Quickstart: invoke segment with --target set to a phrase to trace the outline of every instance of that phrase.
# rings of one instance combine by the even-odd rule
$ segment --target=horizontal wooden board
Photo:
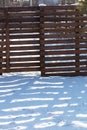
[[[17,17],[19,18],[8,18],[8,22],[33,22],[41,20],[40,19],[36,17],[37,18],[26,18],[20,17],[22,18]]]
[[[10,72],[29,72],[36,71],[40,71],[40,67],[36,68],[18,68],[10,69]],[[1,70],[4,72],[2,73],[8,73],[8,70],[6,69]]]
[[[48,16],[48,17],[51,16],[58,17],[61,16],[59,17],[66,15],[66,16],[75,17],[75,15],[78,13],[76,11],[70,10],[66,10],[68,9],[61,11],[57,9],[58,10],[53,10],[49,11],[51,10],[46,10],[41,13],[45,16],[43,17]]]
[[[51,51],[47,51],[46,50],[45,55],[49,55],[62,54],[87,54],[87,50],[79,50],[75,49],[77,50],[68,50],[60,51],[62,50],[58,51],[53,51],[55,50]]]
[[[75,28],[76,24],[76,22],[75,21],[67,22],[68,21],[62,22],[57,22],[59,21],[55,22],[48,22],[50,21],[46,22],[43,24],[44,28],[49,28],[58,27],[62,26],[61,27],[65,26],[66,27],[70,27]],[[77,24],[82,25],[83,25],[83,22],[80,22]],[[87,24],[86,22],[84,25],[84,27],[86,23]]]
[[[44,41],[44,44],[50,44],[63,43],[63,44],[66,43],[70,43],[68,44],[73,43],[77,42],[76,41],[76,39],[71,39],[67,38],[69,39],[58,39],[52,40],[48,39]]]
[[[66,73],[64,72],[60,73],[56,72],[58,73],[45,73],[45,76],[80,76],[78,75],[83,76],[87,76],[87,72],[82,72],[76,73],[77,72],[72,72],[68,73],[70,72]]]
[[[10,34],[17,34],[15,35],[20,34],[26,34],[26,33],[30,34],[34,34],[37,33],[35,34],[39,33],[40,29],[38,28],[28,28],[30,29],[26,28],[19,28],[16,30],[15,28],[11,28],[9,31]]]
[[[70,60],[71,61],[66,61],[62,62],[64,61],[60,62],[62,61],[57,61],[46,63],[43,65],[49,68],[52,67],[61,67],[59,68],[64,67],[62,68],[66,67],[70,67],[74,66],[74,67],[78,65],[79,65],[80,68],[81,65],[85,65],[83,66],[87,67],[87,61],[81,61],[83,62],[79,61],[81,62],[75,62],[75,59],[74,61]]]
[[[14,23],[16,22],[12,23],[9,23],[9,28],[12,29],[17,30],[15,29],[16,27],[18,31],[18,29],[22,28],[20,29],[27,29],[25,28],[29,29],[27,28],[31,29],[35,28],[39,28],[39,24],[37,20],[36,23],[34,20],[34,23],[30,22],[29,24],[29,22],[25,23],[20,22]]]
[[[24,50],[31,50],[29,51],[34,50],[35,51],[40,49],[40,47],[38,46],[20,46],[18,47],[10,47],[10,51],[19,50],[19,51]]]
[[[10,63],[10,68],[14,68],[12,69],[17,68],[35,68],[40,67],[40,63],[17,63],[13,62],[15,63]],[[5,68],[6,68],[6,64],[3,64],[2,67]]]
[[[69,33],[68,35],[68,31],[66,34],[62,32],[63,33],[57,34],[53,33],[55,34],[44,35],[43,37],[47,39],[50,39],[55,40],[52,38],[56,38],[56,40],[60,38],[70,38],[74,39],[72,38],[77,36],[76,35],[75,33]]]
[[[66,10],[64,9],[69,10],[76,10],[76,6],[72,6],[66,5],[67,6],[61,5],[59,6],[50,6],[40,7],[40,9],[44,9],[44,11],[49,10],[47,11],[52,10]]]
[[[35,44],[33,45],[38,44],[39,44],[39,40],[37,39],[33,39],[29,40],[31,39],[27,39],[25,40],[20,40],[14,41],[10,41],[10,45],[26,45]]]
[[[4,8],[0,8],[0,9],[5,10],[3,9],[8,10],[8,12],[12,12],[10,13],[14,12],[27,11],[39,11],[39,7],[38,6],[36,7],[14,7]]]
[[[33,58],[34,56],[36,58],[37,57],[41,54],[40,53],[39,51],[33,51],[35,52],[30,51],[32,52],[26,51],[19,52],[21,51],[18,52],[14,51],[12,52],[10,52],[9,55],[12,56],[20,56],[18,57],[23,56],[21,57],[25,56],[29,56]],[[6,56],[6,52],[5,53],[4,51],[3,56]],[[33,60],[33,59],[32,58],[32,60]]]
[[[46,50],[50,50],[50,51],[54,49],[56,50],[59,49],[71,49],[69,50],[75,49],[75,45],[71,45],[63,44],[64,45],[59,44],[58,46],[58,44],[56,45],[52,46],[54,45],[50,46],[52,45],[46,46],[45,46],[42,48]]]
[[[50,34],[51,33],[53,32],[54,34],[57,33],[65,33],[66,32],[67,33],[72,32],[70,33],[75,33],[76,29],[74,25],[74,28],[69,28],[66,26],[61,27],[61,28],[56,25],[54,28],[54,30],[52,27],[48,28],[49,27],[45,28],[44,29],[44,33],[47,33],[49,31],[50,33],[49,32],[49,36]]]
[[[52,57],[53,56],[49,57],[50,56],[46,57],[45,56],[45,61],[49,61],[47,62],[52,61],[59,61],[57,60],[62,61],[71,60],[75,60],[77,58],[74,56],[62,56],[58,57],[60,56]]]
[[[9,13],[9,17],[22,17],[22,16],[26,17],[39,16],[40,16],[40,11],[36,12],[38,11],[23,11],[25,12],[22,11],[20,12],[11,12]]]
[[[72,67],[65,68],[67,67],[61,68],[45,68],[45,72],[58,72],[56,71],[61,72],[67,71],[68,73],[70,70],[70,72],[74,71],[87,70],[87,67],[80,67],[82,68],[78,67],[80,68],[74,67],[70,66]]]

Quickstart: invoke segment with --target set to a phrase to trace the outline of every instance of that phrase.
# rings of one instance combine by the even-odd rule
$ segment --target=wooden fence
[[[87,75],[87,31],[86,27],[87,23],[87,16],[82,14],[77,10],[75,6],[57,6],[55,7],[27,7],[17,8],[19,7],[11,8],[0,8],[0,74],[11,72],[15,72],[34,71],[40,71],[42,76],[55,75],[71,76],[80,75]]]

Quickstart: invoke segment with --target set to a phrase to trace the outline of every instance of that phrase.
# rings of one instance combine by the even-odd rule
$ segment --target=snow
[[[75,77],[65,77],[57,76],[51,77],[53,76],[47,77],[41,77],[39,73],[14,73],[9,74],[5,74],[1,76],[0,77],[0,130],[86,130],[87,128],[87,76],[83,77],[79,76]]]

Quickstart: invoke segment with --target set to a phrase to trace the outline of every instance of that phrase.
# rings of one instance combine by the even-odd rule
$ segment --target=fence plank
[[[0,41],[0,75],[2,75],[2,43]]]
[[[45,57],[43,56],[45,56],[44,52],[45,54],[44,47],[44,14],[43,16],[44,8],[42,7],[40,7],[40,64],[41,72],[41,76],[45,76],[45,72],[44,68],[45,70],[44,66],[45,68],[44,62],[45,64]]]
[[[6,42],[5,40],[6,48],[6,72],[10,72],[10,44],[9,39],[10,41],[9,34],[9,27],[8,16],[9,18],[8,13],[8,9],[7,7],[4,11],[5,18],[6,22],[5,21],[6,34]]]
[[[77,53],[75,53],[76,59],[76,68],[79,68],[79,20],[76,20],[75,33],[76,37],[75,38],[76,40],[75,45],[76,45],[75,49]],[[79,11],[80,10],[76,9],[76,17],[77,19],[80,15],[79,16]],[[76,69],[76,72],[79,76],[79,71],[81,70]]]

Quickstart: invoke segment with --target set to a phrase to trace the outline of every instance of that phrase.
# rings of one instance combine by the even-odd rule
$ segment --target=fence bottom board
[[[80,73],[76,72],[78,73],[54,73],[56,74],[52,73],[48,74],[45,73],[43,76],[66,76],[70,77],[75,76],[87,76],[87,72],[78,72]]]
[[[9,73],[12,72],[30,72],[33,71],[31,72],[35,71],[38,72],[36,71],[40,71],[40,68],[21,68],[17,69],[9,69]],[[3,69],[3,71],[2,69],[3,73],[8,73],[7,69]]]

